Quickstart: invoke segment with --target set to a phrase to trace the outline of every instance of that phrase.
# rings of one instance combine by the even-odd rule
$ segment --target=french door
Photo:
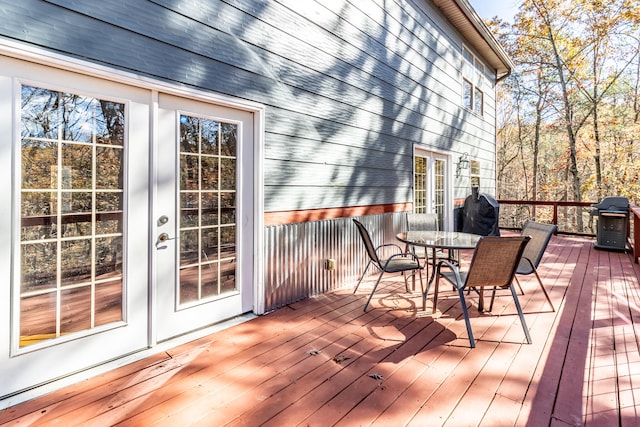
[[[253,298],[251,263],[253,246],[251,242],[252,226],[250,187],[253,181],[251,148],[253,139],[252,113],[164,94],[160,94],[158,111],[157,192],[154,221],[157,226],[155,275],[157,311],[155,317],[156,338],[159,342],[251,310]]]
[[[254,136],[254,112],[220,106],[203,97],[198,101],[0,55],[0,97],[8,101],[0,104],[0,181],[0,232],[12,239],[0,247],[0,274],[6,279],[0,290],[0,397],[3,401],[22,392],[122,358],[176,337],[254,310],[255,217],[256,147]]]
[[[436,213],[438,217],[438,225],[440,230],[449,230],[451,217],[449,214],[450,210],[449,177],[448,158],[443,155],[427,151],[417,150],[414,157],[414,204],[413,208],[415,213]]]
[[[13,173],[1,190],[3,215],[2,230],[12,241],[2,253],[0,268],[8,279],[0,293],[3,306],[0,333],[0,396],[42,384],[148,347],[148,267],[149,243],[148,222],[149,92],[114,83],[0,56],[0,91],[3,99],[13,99],[13,112],[5,110],[0,119],[0,127],[7,125],[15,131],[2,132],[0,168]]]

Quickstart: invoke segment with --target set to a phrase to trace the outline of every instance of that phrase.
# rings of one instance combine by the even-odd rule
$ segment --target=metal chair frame
[[[541,223],[528,220],[524,225],[522,229],[521,235],[529,236],[530,240],[523,253],[522,258],[517,268],[515,279],[518,286],[523,290],[518,279],[518,275],[527,275],[534,274],[553,312],[555,308],[546,289],[545,288],[537,270],[543,256],[552,236],[557,232],[558,225]]]
[[[370,265],[373,264],[381,271],[378,277],[369,297],[363,309],[366,312],[368,306],[385,272],[386,273],[403,273],[406,291],[410,292],[408,286],[407,278],[404,272],[412,271],[413,286],[415,290],[415,272],[419,274],[421,290],[424,291],[422,279],[422,267],[417,256],[410,252],[403,252],[399,246],[394,244],[383,244],[375,247],[369,233],[363,224],[354,218],[353,220],[357,227],[363,241],[369,259],[352,293],[356,292]],[[378,256],[378,251],[385,247],[393,247],[400,252],[383,259]]]

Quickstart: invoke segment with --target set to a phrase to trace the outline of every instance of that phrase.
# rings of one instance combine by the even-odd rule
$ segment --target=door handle
[[[159,242],[166,242],[166,241],[175,239],[175,237],[171,237],[166,233],[161,233],[158,237]]]

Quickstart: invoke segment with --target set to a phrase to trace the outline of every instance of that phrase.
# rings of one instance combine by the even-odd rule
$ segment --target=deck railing
[[[546,201],[514,200],[497,200],[500,204],[500,213],[499,224],[502,229],[520,229],[527,219],[558,225],[558,234],[589,236],[596,236],[597,230],[596,216],[591,215],[592,207],[596,202]],[[640,256],[640,207],[631,204],[629,211],[629,215],[627,223],[627,240],[636,264]]]
[[[633,258],[636,263],[640,262],[639,261],[640,253],[640,207],[632,205],[630,209],[630,215],[632,218],[633,226],[631,229],[631,234],[629,240],[629,245],[631,246],[633,254]]]

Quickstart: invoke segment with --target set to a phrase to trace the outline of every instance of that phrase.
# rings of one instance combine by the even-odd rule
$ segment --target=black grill
[[[591,205],[594,209],[589,213],[598,218],[597,225],[596,243],[595,247],[601,249],[622,250],[626,250],[626,241],[629,204],[628,199],[624,197],[604,197],[599,203]]]
[[[499,225],[499,204],[491,195],[480,193],[477,187],[472,187],[472,193],[465,200],[461,215],[461,230],[455,230],[486,236],[500,236]]]

